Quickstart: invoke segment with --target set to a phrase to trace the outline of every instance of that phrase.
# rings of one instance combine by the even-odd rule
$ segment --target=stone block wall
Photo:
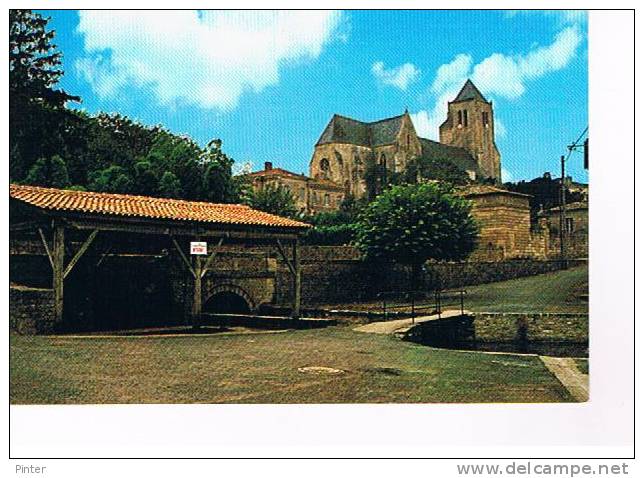
[[[52,289],[30,288],[30,287],[11,285],[9,292],[9,314],[10,328],[20,334],[45,334],[54,332],[56,328],[54,316],[54,295]]]
[[[532,342],[561,342],[581,344],[587,344],[589,335],[588,323],[588,314],[556,313],[476,313],[468,317],[455,317],[436,320],[419,324],[409,331],[409,339],[435,343],[458,342],[462,344],[470,343],[511,343],[526,340]]]

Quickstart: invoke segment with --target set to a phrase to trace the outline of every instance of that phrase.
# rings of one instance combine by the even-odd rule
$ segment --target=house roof
[[[369,123],[334,114],[319,139],[316,145],[331,143],[346,143],[370,147],[394,143],[397,135],[400,130],[404,115],[393,117]]]
[[[316,186],[324,187],[326,189],[345,190],[342,186],[330,180],[316,178],[312,178],[302,174],[298,174],[281,168],[274,168],[252,172],[247,174],[247,176],[255,178],[264,177],[278,177],[289,178],[297,180],[306,181]]]
[[[422,156],[429,159],[446,160],[450,161],[459,168],[465,171],[474,171],[478,176],[479,170],[477,162],[465,148],[452,146],[437,142],[424,138],[419,138],[422,150]]]
[[[294,228],[305,228],[310,226],[304,223],[253,209],[246,205],[209,203],[152,197],[67,190],[10,184],[10,198],[25,204],[49,211],[84,213],[116,217],[135,217],[179,221],[189,221],[218,224]]]
[[[477,100],[487,102],[485,98],[473,83],[472,81],[468,79],[456,97],[453,102],[473,100]]]

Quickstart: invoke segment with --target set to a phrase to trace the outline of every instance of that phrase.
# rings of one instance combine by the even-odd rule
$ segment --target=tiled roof
[[[437,142],[424,138],[419,138],[422,151],[422,156],[429,159],[444,160],[451,162],[460,169],[467,171],[473,171],[478,175],[479,171],[478,164],[468,151],[463,148],[452,146]]]
[[[453,100],[454,102],[472,100],[477,100],[487,102],[487,101],[481,93],[472,82],[469,78],[464,85],[455,99]]]
[[[322,134],[317,144],[338,143],[345,143],[370,147],[394,143],[397,135],[399,133],[404,115],[402,115],[369,123],[342,116],[334,115]]]
[[[276,168],[274,167],[270,169],[266,169],[249,173],[248,172],[247,176],[259,177],[257,176],[282,176],[293,177],[296,179],[306,180],[308,177],[302,174],[295,173],[281,168]]]
[[[181,221],[190,221],[219,224],[298,228],[310,227],[304,223],[253,209],[245,205],[233,204],[222,204],[140,196],[65,190],[10,184],[10,198],[44,210],[95,214],[110,216],[120,216]]]
[[[304,175],[291,172],[281,168],[272,168],[272,169],[256,171],[246,175],[254,178],[261,177],[280,177],[291,178],[296,180],[307,181],[311,183],[315,186],[323,187],[327,189],[344,190],[344,187],[330,180],[309,177]]]

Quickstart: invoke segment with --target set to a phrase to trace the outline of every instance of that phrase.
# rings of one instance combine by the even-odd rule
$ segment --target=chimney
[[[267,171],[272,170],[273,167],[272,162],[267,161],[267,162],[264,163],[264,170]]]

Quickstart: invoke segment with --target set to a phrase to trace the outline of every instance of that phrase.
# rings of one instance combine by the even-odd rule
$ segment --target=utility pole
[[[561,159],[561,170],[560,193],[560,229],[559,233],[560,239],[560,257],[563,267],[567,269],[566,250],[566,210],[566,200],[565,177],[565,158],[562,154]]]

